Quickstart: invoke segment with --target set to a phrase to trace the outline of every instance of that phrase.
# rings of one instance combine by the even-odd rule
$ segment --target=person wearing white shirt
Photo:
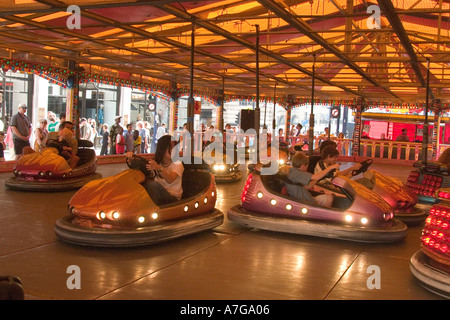
[[[145,188],[155,204],[159,206],[173,202],[181,199],[183,193],[182,184],[182,176],[184,171],[184,167],[182,161],[172,161],[171,153],[172,149],[172,137],[169,135],[163,135],[158,141],[154,160],[149,160],[146,166],[147,169],[157,171],[158,175],[155,179],[146,181]]]
[[[166,134],[165,128],[165,124],[163,123],[162,125],[158,127],[156,137],[157,141],[158,140],[163,136]]]

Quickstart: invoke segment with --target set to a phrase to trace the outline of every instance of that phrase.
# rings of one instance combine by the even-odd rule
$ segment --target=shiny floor
[[[4,181],[12,174],[0,173],[0,274],[19,276],[23,283],[27,299],[133,299],[172,300],[176,299],[199,300],[251,300],[354,299],[359,300],[396,299],[441,299],[420,286],[409,271],[410,256],[419,249],[419,239],[422,227],[410,227],[406,240],[399,243],[378,245],[356,243],[277,233],[244,228],[226,219],[226,210],[240,201],[240,193],[246,179],[228,184],[219,184],[217,206],[225,215],[224,224],[213,230],[156,245],[131,249],[91,248],[68,244],[58,240],[54,232],[54,222],[67,213],[67,204],[74,192],[51,193],[37,193],[13,191],[5,189]],[[411,168],[404,166],[374,165],[373,169],[395,176],[404,181]],[[72,273],[67,268],[73,265],[79,266],[81,289],[68,289],[67,282]],[[126,168],[126,164],[100,165],[98,171],[105,176],[110,176]],[[370,266],[379,266],[380,288],[369,288],[367,283],[374,283]]]

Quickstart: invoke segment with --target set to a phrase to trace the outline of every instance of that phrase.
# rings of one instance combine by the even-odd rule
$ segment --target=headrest
[[[78,147],[81,148],[92,148],[94,145],[91,141],[87,140],[83,140],[81,139],[79,140],[78,141]]]

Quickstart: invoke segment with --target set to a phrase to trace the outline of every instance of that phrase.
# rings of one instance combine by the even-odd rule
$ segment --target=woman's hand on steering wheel
[[[148,179],[154,179],[157,175],[158,177],[158,171],[154,170],[151,170],[147,168],[148,162],[148,160],[140,156],[134,155],[132,157],[128,157],[126,158],[126,162],[127,166],[131,169],[136,169],[142,171]]]
[[[153,171],[159,171],[161,170],[161,166],[154,160],[150,159],[147,163],[146,166],[147,169]]]

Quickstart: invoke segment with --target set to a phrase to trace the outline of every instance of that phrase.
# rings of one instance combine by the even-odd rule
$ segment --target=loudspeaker
[[[243,131],[245,131],[249,129],[254,129],[258,132],[260,125],[260,111],[258,110],[252,110],[248,109],[246,110],[241,110],[240,115],[240,126]]]

